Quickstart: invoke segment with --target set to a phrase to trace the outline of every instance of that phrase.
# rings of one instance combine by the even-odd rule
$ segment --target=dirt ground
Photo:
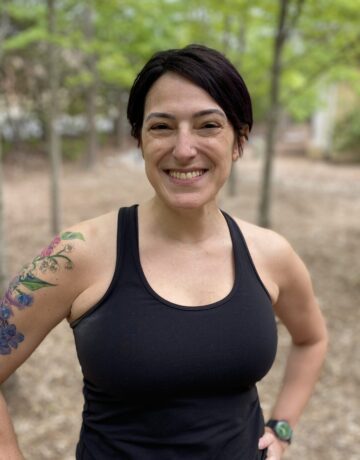
[[[360,428],[360,368],[359,364],[360,344],[359,308],[360,290],[360,166],[339,166],[297,158],[280,157],[277,161],[274,173],[273,210],[273,228],[289,240],[306,263],[312,276],[316,292],[327,321],[330,333],[330,348],[320,381],[313,397],[296,430],[293,444],[287,455],[286,459],[325,460],[359,460]],[[3,387],[9,404],[21,446],[27,460],[74,460],[74,452],[79,432],[82,406],[81,375],[74,348],[72,331],[64,321],[53,330],[31,357]],[[119,207],[146,199],[150,190],[145,180],[141,160],[130,154],[117,154],[110,151],[105,154],[94,172],[86,172],[78,165],[65,165],[62,183],[64,227]],[[50,241],[48,192],[49,186],[47,170],[42,160],[24,159],[17,164],[7,165],[5,169],[5,211],[8,246],[9,277]],[[229,198],[225,190],[221,197],[221,206],[231,213],[255,223],[261,165],[260,159],[250,152],[236,164],[237,178],[237,195]],[[279,324],[280,341],[276,363],[270,373],[259,385],[263,410],[268,414],[280,382],[288,341],[287,331]]]

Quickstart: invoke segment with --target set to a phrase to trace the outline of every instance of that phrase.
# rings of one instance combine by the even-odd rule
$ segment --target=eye
[[[170,129],[168,125],[164,123],[158,123],[156,124],[155,124],[151,126],[150,125],[150,130],[163,130]]]
[[[222,128],[222,124],[220,122],[216,121],[205,121],[199,125],[199,128],[200,132],[207,135],[211,135],[216,133]]]
[[[220,124],[218,124],[214,122],[208,122],[202,125],[202,129],[212,129],[221,127],[218,125]]]

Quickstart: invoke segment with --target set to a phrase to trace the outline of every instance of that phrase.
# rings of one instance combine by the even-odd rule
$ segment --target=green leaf
[[[27,288],[31,291],[35,291],[44,287],[52,287],[57,285],[53,284],[52,284],[42,280],[31,274],[27,274],[24,278],[22,276],[20,279],[21,284]]]
[[[5,51],[19,50],[24,49],[32,45],[46,40],[47,36],[47,32],[41,28],[33,26],[33,28],[23,31],[5,41],[3,47]]]
[[[83,235],[79,232],[63,232],[61,235],[61,239],[64,240],[68,240],[79,239],[83,241],[85,241],[85,239]]]

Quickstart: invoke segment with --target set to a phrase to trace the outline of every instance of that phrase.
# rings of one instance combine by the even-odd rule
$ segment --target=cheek
[[[173,152],[174,147],[172,141],[171,137],[163,138],[154,138],[144,137],[142,141],[141,148],[143,157],[145,161],[150,163],[153,165],[159,162]]]
[[[147,178],[147,179],[154,189],[153,169],[149,166],[149,165],[147,161],[145,159],[145,174]]]

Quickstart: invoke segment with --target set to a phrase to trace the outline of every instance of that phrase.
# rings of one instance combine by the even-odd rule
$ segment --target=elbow
[[[306,337],[301,340],[294,340],[294,336],[292,341],[294,346],[300,349],[310,349],[320,357],[325,357],[326,353],[328,349],[329,341],[329,333],[324,320],[322,323],[318,325],[317,329],[312,331],[313,332]]]

